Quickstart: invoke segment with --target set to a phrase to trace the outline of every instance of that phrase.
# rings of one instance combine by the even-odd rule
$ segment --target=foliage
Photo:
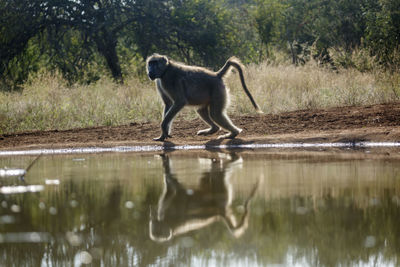
[[[267,59],[271,62],[283,53],[295,65],[303,64],[310,60],[315,60],[320,64],[328,63],[335,68],[342,67],[350,68],[360,64],[360,58],[354,57],[354,53],[365,55],[366,62],[373,58],[376,64],[370,61],[364,70],[379,66],[398,72],[400,63],[400,2],[396,0],[346,0],[338,1],[316,0],[244,0],[240,1],[222,0],[67,0],[60,1],[35,0],[10,0],[0,2],[0,64],[1,90],[15,88],[25,82],[31,74],[44,68],[59,73],[72,84],[77,81],[84,83],[94,82],[106,74],[121,84],[133,68],[137,76],[144,75],[143,64],[146,57],[155,52],[163,53],[190,64],[204,65],[215,69],[220,67],[229,56],[236,55],[246,63],[257,62]]]
[[[271,56],[271,45],[279,43],[280,39],[283,29],[282,30],[284,15],[283,13],[286,7],[281,1],[275,0],[267,1],[257,0],[253,12],[253,18],[255,23],[255,27],[259,33],[260,39],[262,43],[266,46],[266,56],[269,57]]]
[[[399,55],[400,47],[400,1],[396,0],[382,0],[378,1],[368,1],[364,11],[366,14],[366,32],[365,36],[368,45],[371,49],[374,55],[376,55],[381,63],[395,68],[399,71],[400,63]]]

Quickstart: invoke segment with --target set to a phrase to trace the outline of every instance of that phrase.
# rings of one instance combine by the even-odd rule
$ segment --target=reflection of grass
[[[103,125],[113,125],[124,124],[134,121],[160,121],[162,106],[152,82],[131,77],[127,77],[125,85],[116,85],[107,78],[100,79],[97,83],[89,85],[75,85],[69,86],[57,75],[52,75],[45,73],[31,79],[25,84],[22,92],[0,93],[0,133],[7,133],[31,130],[62,129]],[[284,111],[346,105],[353,105],[379,103],[397,100],[400,92],[400,75],[380,72],[370,73],[362,73],[353,69],[336,72],[310,64],[300,67],[285,64],[273,65],[264,63],[259,65],[250,65],[247,69],[247,83],[257,102],[266,113],[275,113]],[[254,109],[241,88],[237,75],[233,74],[227,79],[232,95],[230,113],[254,113]],[[193,112],[185,112],[184,116],[193,117]]]

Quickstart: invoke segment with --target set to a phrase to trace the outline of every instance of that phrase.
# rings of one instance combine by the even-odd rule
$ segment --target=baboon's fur
[[[199,135],[207,135],[212,134],[220,130],[220,126],[231,133],[217,137],[219,138],[233,138],[239,134],[242,130],[234,125],[227,115],[226,110],[229,103],[229,97],[228,92],[223,80],[223,77],[227,74],[231,67],[235,67],[238,70],[243,88],[258,113],[263,113],[254,100],[245,83],[243,75],[243,68],[239,60],[232,56],[219,71],[214,72],[202,67],[192,66],[185,65],[171,60],[164,55],[154,54],[146,60],[147,71],[148,75],[151,80],[156,80],[157,89],[165,105],[164,109],[163,118],[161,125],[162,133],[160,137],[153,139],[158,141],[162,141],[169,137],[171,122],[178,112],[186,105],[198,106],[197,112],[204,122],[211,126],[209,129],[202,130],[197,133]]]

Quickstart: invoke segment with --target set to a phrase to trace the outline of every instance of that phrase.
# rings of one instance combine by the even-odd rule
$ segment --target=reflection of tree
[[[211,168],[202,174],[198,188],[194,189],[187,189],[180,183],[171,171],[169,157],[163,153],[162,157],[164,170],[164,190],[159,200],[157,214],[151,214],[151,218],[149,223],[150,239],[160,242],[167,241],[175,236],[187,233],[205,227],[218,221],[224,222],[232,234],[236,237],[241,236],[248,227],[249,211],[249,204],[257,188],[257,183],[253,188],[252,192],[245,202],[244,207],[244,214],[238,223],[233,213],[231,205],[233,197],[232,186],[230,180],[230,174],[234,171],[234,167],[241,162],[241,158],[234,154],[228,162],[220,162],[216,160],[211,163]]]

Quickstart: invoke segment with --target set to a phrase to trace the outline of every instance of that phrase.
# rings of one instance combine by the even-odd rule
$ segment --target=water
[[[321,266],[398,266],[400,251],[400,154],[398,150],[372,151],[363,149],[359,150],[297,151],[262,150],[232,153],[212,152],[187,152],[179,151],[163,154],[110,153],[100,154],[44,155],[22,176],[0,176],[0,266],[83,266],[90,264],[97,266]],[[0,168],[25,170],[36,157],[30,156],[0,157]]]
[[[272,149],[276,148],[283,149],[296,149],[300,148],[303,149],[334,148],[351,148],[355,149],[366,148],[381,148],[383,147],[396,148],[400,147],[400,142],[338,142],[334,143],[275,143],[259,144],[255,143],[241,144],[228,144],[220,145],[222,144],[190,145],[176,145],[172,146],[154,145],[123,146],[107,147],[85,147],[67,148],[43,149],[0,151],[0,156],[44,155],[61,154],[85,154],[94,153],[117,152],[157,152],[167,150],[182,150],[186,151],[193,150],[210,150],[231,149],[229,150],[238,149],[265,149],[267,148]]]

